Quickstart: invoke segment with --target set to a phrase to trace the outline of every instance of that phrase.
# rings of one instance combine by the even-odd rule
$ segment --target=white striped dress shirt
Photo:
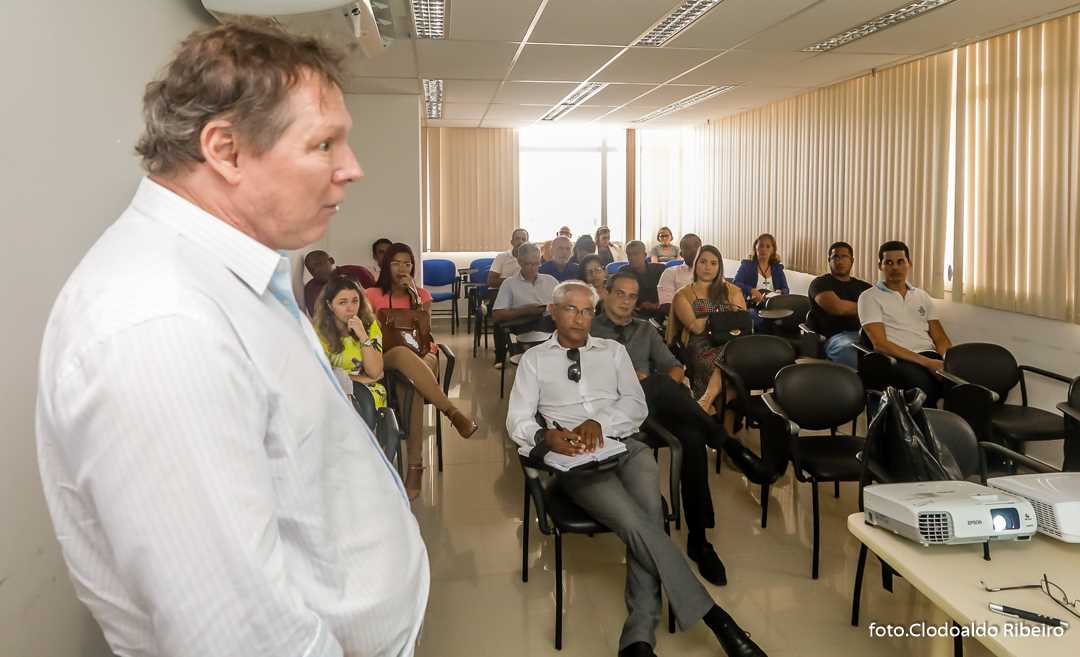
[[[122,657],[355,657],[412,655],[426,605],[430,578],[426,551],[398,479],[369,432],[320,363],[307,319],[296,320],[267,288],[276,268],[288,265],[278,254],[150,180],[144,178],[129,208],[90,250],[62,289],[46,328],[40,363],[37,420],[39,464],[48,505],[77,594],[93,613],[114,652]]]

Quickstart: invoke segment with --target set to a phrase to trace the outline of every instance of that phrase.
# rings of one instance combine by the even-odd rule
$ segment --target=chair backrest
[[[1010,391],[1019,383],[1021,375],[1017,361],[1007,349],[999,345],[988,343],[965,343],[952,346],[946,353],[944,360],[945,371],[958,376],[969,382],[983,386],[997,393],[1002,401],[1006,399]]]
[[[354,408],[372,431],[375,430],[378,416],[378,412],[373,394],[367,386],[354,380],[352,394]]]
[[[684,264],[684,260],[680,258],[676,259],[670,260],[664,263],[666,268],[678,266]]]
[[[979,462],[980,458],[977,437],[969,424],[960,416],[949,411],[925,407],[924,412],[928,426],[940,443],[947,447],[956,461],[964,477],[968,478],[978,474],[980,469]]]
[[[741,336],[727,343],[723,351],[723,363],[740,375],[748,390],[767,390],[773,387],[774,379],[779,371],[795,362],[797,355],[791,343],[777,336],[760,334]]]
[[[630,263],[627,261],[613,261],[606,266],[607,274],[613,274],[617,272]]]
[[[811,307],[809,298],[805,295],[791,294],[786,294],[767,298],[765,302],[765,309],[773,310],[778,309],[789,309],[793,311],[791,318],[795,325],[806,321],[807,315]]]
[[[865,408],[865,392],[861,380],[856,372],[845,366],[830,362],[810,362],[787,365],[775,375],[774,397],[789,418],[803,429],[822,430],[841,426],[850,422],[859,416]]]
[[[423,273],[423,281],[425,287],[435,287],[452,285],[457,278],[457,266],[452,260],[444,259],[426,259],[422,261]]]

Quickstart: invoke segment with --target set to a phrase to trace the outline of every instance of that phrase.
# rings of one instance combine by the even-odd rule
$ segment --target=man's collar
[[[558,331],[556,330],[545,344],[547,345],[549,349],[558,349],[563,351],[567,351],[571,348],[564,347],[558,340]],[[599,347],[599,344],[593,336],[588,335],[584,346],[577,348],[581,351],[587,351]]]
[[[603,318],[614,326],[622,326],[624,327],[632,325],[634,319],[632,315],[626,322],[621,324],[619,323],[609,315],[605,312],[603,312],[598,319],[602,317]]]
[[[144,176],[131,203],[132,208],[149,219],[169,226],[178,234],[211,254],[246,284],[257,294],[261,295],[265,292],[274,273],[286,253],[271,249],[151,179]]]
[[[879,281],[876,286],[877,287],[882,290],[890,292],[898,292],[888,287],[885,281]],[[916,288],[909,282],[905,280],[905,285],[907,290],[913,290]]]

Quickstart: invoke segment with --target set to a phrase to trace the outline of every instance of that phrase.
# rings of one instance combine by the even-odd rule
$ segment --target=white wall
[[[312,249],[324,249],[332,255],[338,265],[351,264],[367,266],[371,263],[371,243],[380,237],[410,244],[419,259],[421,251],[422,218],[420,166],[420,97],[416,95],[358,95],[348,94],[345,101],[354,122],[349,141],[365,173],[364,178],[350,186],[340,210],[323,239],[294,255],[294,270],[298,277],[302,268],[301,255]]]
[[[0,400],[0,450],[0,648],[0,655],[17,657],[94,657],[109,654],[94,622],[75,597],[63,564],[41,492],[36,457],[33,417],[37,359],[44,322],[59,288],[90,245],[126,206],[141,174],[131,150],[141,128],[141,99],[144,87],[166,61],[177,42],[194,28],[211,23],[197,0],[114,0],[104,3],[75,0],[51,0],[47,2],[0,2],[0,61],[6,62],[0,112],[5,147],[0,152],[0,196],[3,206],[6,281],[0,288],[0,334],[4,335],[0,373],[3,382]]]

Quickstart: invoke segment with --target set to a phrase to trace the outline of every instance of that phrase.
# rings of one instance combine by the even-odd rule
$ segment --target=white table
[[[984,623],[999,627],[999,635],[975,637],[997,656],[1080,657],[1080,620],[1058,605],[1039,589],[996,592],[986,592],[978,582],[984,579],[989,586],[1003,586],[1038,583],[1044,572],[1073,598],[1080,596],[1080,544],[1068,544],[1037,534],[1027,542],[995,542],[991,544],[991,561],[983,560],[981,544],[953,546],[924,546],[865,523],[861,512],[848,516],[849,531],[959,625]],[[987,606],[989,602],[1001,603],[1069,621],[1072,627],[1061,636],[1026,637],[1004,636],[1004,624],[1020,624],[1021,621],[990,612]],[[865,578],[863,584],[865,589],[875,578]],[[1046,626],[1027,624],[1041,629]],[[863,626],[870,621],[863,617]]]

